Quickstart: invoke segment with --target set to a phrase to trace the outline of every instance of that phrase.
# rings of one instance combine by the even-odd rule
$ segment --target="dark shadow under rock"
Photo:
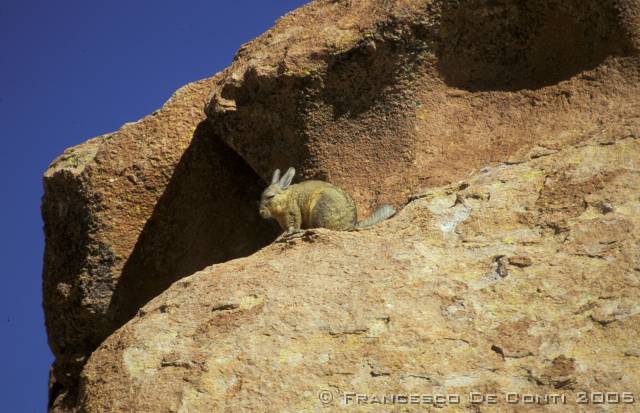
[[[126,262],[114,293],[108,315],[114,321],[114,328],[126,322],[147,302],[162,292],[177,280],[210,265],[249,255],[271,242],[276,236],[278,230],[273,223],[262,220],[258,214],[256,203],[263,188],[260,180],[239,156],[213,135],[208,122],[202,122],[196,130],[191,144],[180,161],[170,182],[142,232],[132,254]]]

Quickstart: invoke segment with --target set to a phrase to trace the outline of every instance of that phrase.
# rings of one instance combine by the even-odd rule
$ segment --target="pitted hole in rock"
[[[109,307],[109,317],[112,321],[114,330],[129,320],[149,301],[163,292],[174,282],[211,265],[250,255],[273,241],[278,235],[277,225],[260,218],[256,204],[265,185],[243,159],[219,139],[213,132],[208,122],[204,121],[198,125],[191,143],[180,160],[169,183],[139,237],[134,250],[124,266]]]
[[[477,0],[461,1],[439,0],[442,15],[439,25],[440,42],[436,52],[439,73],[448,85],[472,91],[536,89],[551,85],[598,66],[610,56],[624,56],[633,53],[631,39],[622,27],[613,1],[599,0],[553,0],[541,2],[514,0]]]

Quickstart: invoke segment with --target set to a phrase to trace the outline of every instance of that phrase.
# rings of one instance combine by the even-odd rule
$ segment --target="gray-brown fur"
[[[381,207],[370,217],[360,223],[357,222],[357,213],[355,203],[350,195],[339,187],[323,181],[306,181],[291,185],[295,172],[295,168],[289,168],[285,174],[280,179],[280,170],[275,170],[271,183],[264,191],[261,198],[259,210],[262,217],[266,219],[273,218],[278,221],[283,230],[290,232],[302,229],[317,228],[326,228],[334,230],[351,230],[372,225],[393,215],[395,210],[387,205]]]

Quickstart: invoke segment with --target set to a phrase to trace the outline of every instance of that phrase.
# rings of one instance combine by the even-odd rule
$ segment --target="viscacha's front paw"
[[[299,229],[290,229],[281,234],[275,241],[276,242],[286,242],[291,240],[303,238],[308,235],[312,233],[313,232],[309,230]]]

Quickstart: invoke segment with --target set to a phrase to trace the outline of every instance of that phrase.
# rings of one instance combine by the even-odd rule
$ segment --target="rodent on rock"
[[[350,230],[368,227],[393,216],[396,212],[394,208],[388,205],[382,205],[370,216],[361,222],[357,222],[357,212],[355,203],[349,193],[334,185],[327,182],[315,180],[306,181],[291,185],[296,170],[291,166],[281,178],[279,168],[274,171],[270,185],[263,191],[259,206],[260,215],[266,219],[272,218],[277,220],[282,229],[288,233],[292,233],[302,229],[319,228],[325,228],[333,230]]]

